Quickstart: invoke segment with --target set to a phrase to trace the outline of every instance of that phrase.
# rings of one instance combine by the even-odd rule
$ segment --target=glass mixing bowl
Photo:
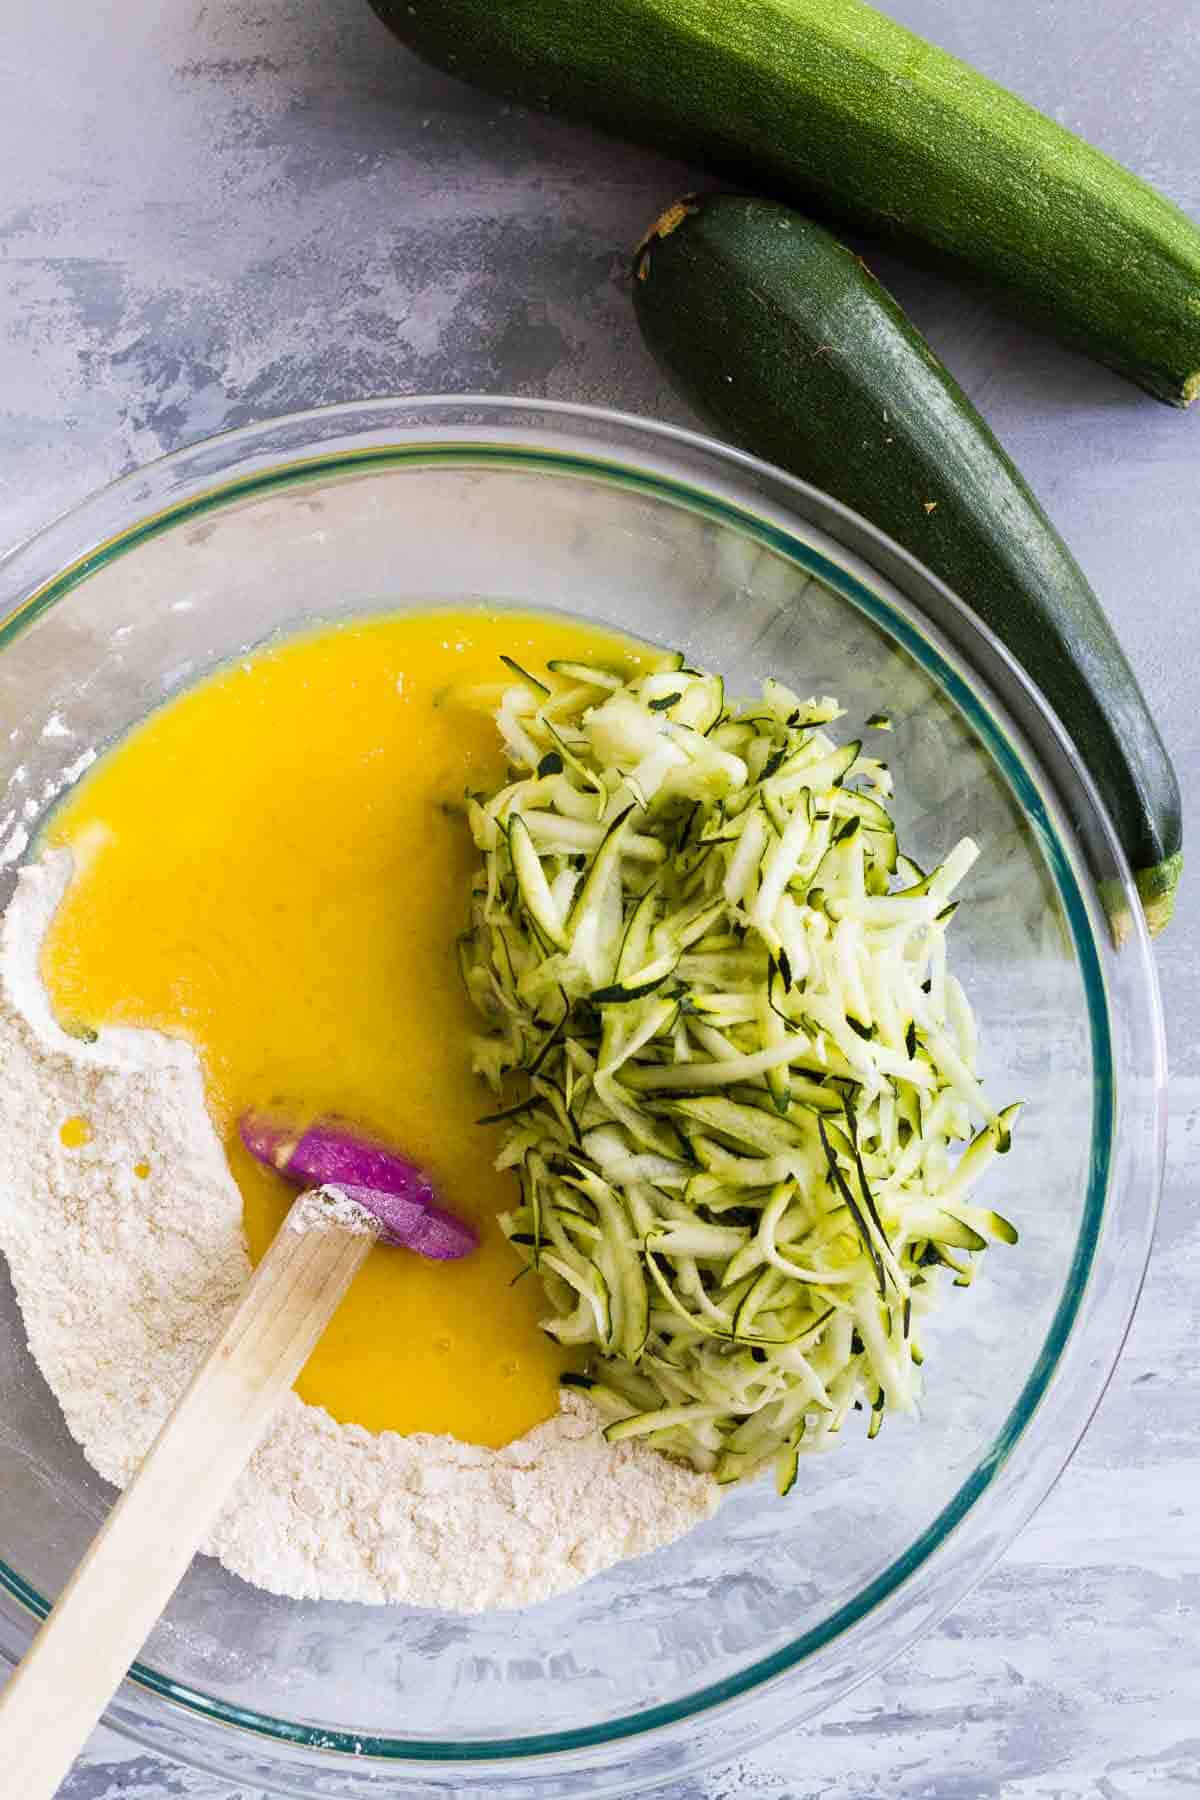
[[[627,418],[549,404],[463,399],[382,401],[300,415],[205,442],[123,480],[44,532],[0,566],[0,862],[8,882],[36,824],[28,796],[51,798],[77,774],[80,756],[216,665],[297,622],[468,600],[571,611],[683,649],[745,692],[768,671],[806,692],[839,694],[854,719],[887,710],[902,844],[925,863],[968,830],[984,848],[953,931],[954,957],[977,1006],[990,1091],[1027,1102],[1013,1149],[988,1175],[989,1201],[1020,1224],[1020,1246],[992,1249],[970,1294],[949,1293],[932,1335],[921,1421],[890,1419],[876,1443],[851,1430],[836,1455],[807,1460],[786,1503],[769,1482],[731,1493],[716,1518],[664,1552],[619,1566],[566,1596],[522,1613],[478,1617],[276,1599],[198,1559],[112,1707],[108,1722],[141,1743],[233,1781],[304,1800],[405,1794],[624,1795],[742,1751],[838,1699],[950,1608],[1003,1550],[1061,1471],[1101,1395],[1132,1313],[1150,1242],[1161,1170],[1164,1066],[1156,977],[1130,877],[1088,775],[1013,662],[943,587],[859,519],[802,484],[696,436]],[[7,1285],[0,1299],[0,1652],[15,1661],[100,1522],[113,1494],[87,1467],[32,1362]]]

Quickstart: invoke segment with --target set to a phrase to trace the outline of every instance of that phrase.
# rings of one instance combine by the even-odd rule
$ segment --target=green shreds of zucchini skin
[[[875,1437],[888,1409],[911,1410],[919,1390],[920,1320],[936,1301],[941,1270],[966,1287],[988,1242],[1016,1243],[1015,1227],[968,1196],[989,1161],[1007,1150],[1018,1107],[995,1108],[978,1079],[974,1017],[945,957],[954,892],[978,853],[965,838],[928,875],[898,850],[887,767],[824,730],[842,715],[835,699],[803,699],[772,679],[752,706],[729,703],[722,682],[673,654],[637,677],[576,662],[548,664],[544,679],[514,665],[496,714],[511,767],[497,794],[467,796],[467,817],[481,861],[458,962],[482,1026],[473,1040],[473,1066],[500,1098],[484,1122],[504,1128],[498,1163],[518,1175],[522,1202],[501,1221],[516,1254],[540,1276],[550,1308],[546,1332],[586,1355],[586,1372],[572,1377],[602,1414],[611,1441],[636,1437],[729,1483],[773,1464],[781,1493],[793,1488],[800,1456],[828,1448],[856,1409]],[[496,705],[493,691],[460,696],[466,703]]]

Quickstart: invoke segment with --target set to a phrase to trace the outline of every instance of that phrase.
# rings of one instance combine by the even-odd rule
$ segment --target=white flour
[[[239,1194],[208,1116],[198,1060],[189,1046],[156,1033],[111,1028],[87,1045],[58,1029],[37,975],[38,946],[71,871],[68,853],[24,871],[0,932],[0,1246],[7,1255],[32,1350],[75,1436],[99,1474],[120,1485],[127,1481],[249,1277]],[[500,1452],[465,1445],[447,1437],[378,1434],[340,1423],[292,1395],[288,1399],[217,1524],[208,1547],[231,1571],[267,1589],[296,1597],[399,1602],[464,1611],[529,1604],[674,1538],[715,1510],[716,1485],[635,1443],[607,1446],[587,1405],[566,1395],[562,1413]],[[93,1136],[81,1148],[64,1148],[59,1129],[72,1118],[86,1119]]]
[[[377,1219],[360,1204],[350,1198],[334,1185],[328,1185],[301,1195],[290,1208],[286,1222],[289,1231],[300,1234],[326,1230],[332,1224],[355,1235],[376,1234],[379,1228]]]

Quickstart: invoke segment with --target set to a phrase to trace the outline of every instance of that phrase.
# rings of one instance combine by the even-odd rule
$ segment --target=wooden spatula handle
[[[312,1197],[302,1195],[255,1272],[243,1299],[57,1602],[0,1698],[0,1789],[18,1800],[51,1800],[177,1586],[239,1473],[252,1455],[283,1395],[289,1390],[375,1239],[373,1232],[347,1230],[331,1217],[323,1229],[295,1230],[291,1221],[312,1216]]]

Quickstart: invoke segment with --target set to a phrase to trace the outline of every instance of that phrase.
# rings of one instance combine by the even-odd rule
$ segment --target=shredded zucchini
[[[481,862],[459,966],[485,1027],[473,1041],[474,1068],[507,1102],[487,1120],[505,1127],[498,1163],[518,1176],[522,1203],[501,1221],[517,1253],[540,1275],[551,1310],[544,1329],[587,1354],[586,1385],[614,1440],[636,1436],[729,1482],[774,1464],[781,1493],[792,1488],[800,1454],[829,1446],[853,1409],[875,1436],[888,1409],[911,1410],[918,1389],[919,1329],[945,1269],[963,1287],[988,1241],[1016,1242],[1013,1225],[968,1198],[989,1160],[1007,1150],[1017,1106],[994,1107],[976,1074],[976,1028],[964,990],[947,970],[945,935],[977,847],[966,838],[928,875],[898,851],[886,764],[825,733],[842,711],[832,698],[803,699],[772,679],[755,705],[730,706],[721,680],[668,656],[648,675],[564,661],[467,700],[495,711],[511,777],[495,795],[468,795],[467,814]]]

